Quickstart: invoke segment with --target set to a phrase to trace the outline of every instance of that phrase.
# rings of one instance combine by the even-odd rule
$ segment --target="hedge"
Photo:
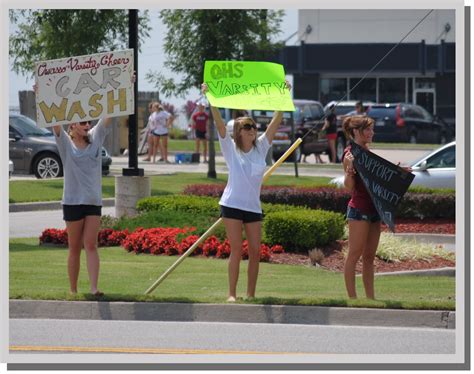
[[[142,213],[147,212],[160,210],[163,211],[180,211],[193,214],[203,213],[215,216],[217,218],[220,214],[220,208],[218,203],[219,199],[213,197],[188,195],[182,194],[184,195],[170,195],[144,198],[138,201],[137,206],[137,210]],[[270,204],[262,203],[262,209],[265,214],[277,211],[285,211],[306,209],[303,207],[293,206],[289,206],[281,204]]]
[[[300,187],[289,187],[263,186],[261,193],[261,201],[274,204],[285,204],[295,206],[302,206],[314,209],[320,209],[342,213],[346,212],[348,202],[350,198],[350,193],[346,190],[333,187],[320,187],[316,188]],[[400,204],[397,209],[396,216],[400,218],[414,218],[418,219],[437,218],[455,219],[455,191],[443,189],[436,193],[436,190],[430,189],[414,189],[414,191],[424,191],[422,192],[407,192],[402,199]],[[225,186],[221,185],[198,184],[187,186],[184,191],[185,196],[193,195],[218,198],[221,195]]]
[[[263,223],[264,241],[268,244],[277,243],[283,246],[287,252],[296,251],[300,251],[305,252],[314,248],[324,246],[342,237],[344,233],[345,221],[343,214],[326,211],[318,210],[306,211],[275,212],[267,214]]]

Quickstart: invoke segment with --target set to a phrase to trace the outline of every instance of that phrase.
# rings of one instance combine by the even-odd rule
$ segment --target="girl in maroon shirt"
[[[379,241],[381,229],[380,219],[362,180],[355,170],[353,163],[354,159],[350,146],[345,149],[343,157],[343,165],[345,173],[344,186],[351,191],[351,199],[348,205],[347,215],[349,230],[349,250],[344,267],[344,276],[346,288],[349,298],[357,298],[355,282],[355,270],[357,261],[362,255],[362,276],[366,297],[374,300],[374,260]],[[368,144],[372,142],[374,134],[374,120],[366,116],[351,116],[344,119],[343,126],[346,136],[363,148],[368,149]]]

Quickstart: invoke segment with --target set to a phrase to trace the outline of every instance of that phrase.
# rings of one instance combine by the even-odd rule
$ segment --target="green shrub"
[[[291,252],[298,251],[305,252],[316,247],[324,246],[337,239],[341,238],[344,233],[345,222],[343,214],[319,210],[302,209],[283,212],[274,212],[267,214],[263,223],[264,237],[264,241],[269,244],[281,244],[287,252]]]
[[[139,200],[137,204],[137,208],[139,212],[146,212],[159,210],[164,211],[180,211],[194,214],[197,213],[203,213],[219,217],[219,210],[218,199],[209,197],[200,197],[185,195],[166,195],[168,196],[150,197]]]
[[[203,196],[185,195],[167,195],[163,196],[150,197],[142,199],[138,202],[137,206],[138,212],[146,212],[159,210],[164,211],[178,211],[192,213],[202,213],[211,215],[218,218],[220,214],[219,199],[217,198]],[[301,207],[278,204],[262,203],[262,209],[265,214],[278,211],[291,211],[305,209]]]
[[[379,258],[387,262],[396,262],[413,260],[416,261],[430,261],[435,256],[454,261],[455,259],[455,253],[447,251],[445,248],[439,247],[427,243],[419,242],[415,239],[400,238],[390,233],[382,233],[376,255]]]

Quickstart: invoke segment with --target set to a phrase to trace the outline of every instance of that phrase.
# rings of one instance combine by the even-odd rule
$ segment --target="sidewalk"
[[[9,305],[9,318],[81,319],[94,320],[116,320],[220,322],[247,323],[306,324],[313,325],[370,326],[431,328],[444,329],[455,329],[455,311],[431,311],[334,307],[231,304],[156,303],[152,302],[97,302],[10,300]]]

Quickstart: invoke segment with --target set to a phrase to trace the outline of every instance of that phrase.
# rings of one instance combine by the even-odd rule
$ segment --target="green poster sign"
[[[291,97],[290,92],[286,87],[284,70],[282,65],[268,62],[240,61],[206,61],[204,68],[204,81],[208,86],[207,98],[212,106],[226,108],[252,110],[250,109],[268,110],[291,111],[295,110]]]

